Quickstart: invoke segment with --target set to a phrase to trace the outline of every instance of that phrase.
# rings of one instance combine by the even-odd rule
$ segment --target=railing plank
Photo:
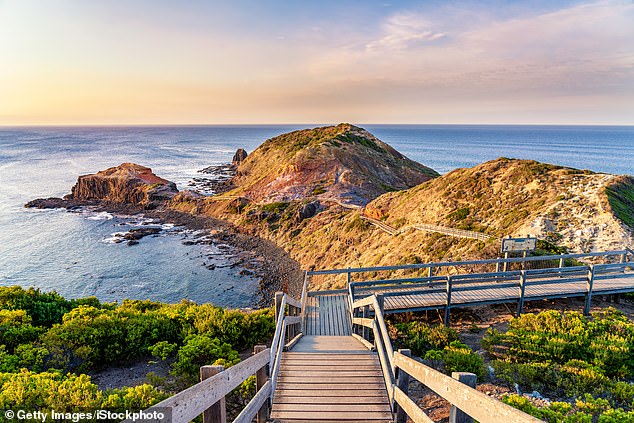
[[[611,251],[600,252],[580,253],[557,255],[510,258],[490,259],[466,261],[446,262],[437,262],[414,264],[387,266],[365,267],[355,268],[335,269],[308,271],[308,275],[319,275],[340,274],[349,272],[352,273],[359,273],[383,271],[393,270],[422,269],[432,267],[443,267],[482,264],[511,263],[553,260],[572,258],[611,256],[623,255],[627,250],[609,250]]]
[[[285,313],[286,297],[285,294],[282,298],[279,308],[275,307],[278,314],[276,317],[276,329],[273,340],[271,345],[270,356],[270,362],[269,364],[272,372],[274,362],[278,351],[278,347],[280,343],[280,337],[283,327],[284,329],[283,321]]]
[[[374,321],[374,319],[368,318],[355,317],[354,319],[353,317],[353,324],[355,324],[363,326],[368,328],[372,328],[372,325]]]
[[[302,305],[300,301],[295,299],[295,298],[288,296],[290,295],[285,294],[286,302],[287,305],[300,309],[302,308]]]
[[[216,375],[180,392],[173,396],[149,408],[149,410],[159,407],[172,408],[172,423],[185,423],[189,422],[201,414],[209,407],[217,402],[238,386],[250,376],[254,374],[268,363],[270,349],[266,349],[260,353],[256,354]]]
[[[269,398],[272,392],[271,387],[272,385],[269,379],[256,394],[243,410],[240,413],[232,423],[251,423],[255,417],[257,413],[262,407]]]
[[[542,421],[465,385],[454,379],[410,358],[396,351],[394,357],[395,365],[415,378],[454,405],[481,423],[496,423],[503,422],[526,423],[543,423]]]
[[[286,316],[284,319],[284,324],[287,326],[296,324],[301,323],[301,317],[299,316]]]
[[[402,390],[395,386],[394,391],[394,399],[400,407],[401,407],[414,423],[434,423],[434,421],[423,412],[414,401],[409,398]]]
[[[354,309],[370,305],[374,305],[373,304],[376,298],[372,295],[356,301],[352,304],[353,309]]]

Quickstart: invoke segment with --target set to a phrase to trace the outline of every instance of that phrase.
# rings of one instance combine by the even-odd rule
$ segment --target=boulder
[[[306,219],[311,218],[316,215],[319,211],[320,207],[320,203],[318,201],[314,201],[303,205],[297,212],[295,218],[298,223]]]
[[[237,166],[243,161],[247,158],[247,152],[243,148],[239,148],[234,155],[232,160],[232,164],[233,166]]]

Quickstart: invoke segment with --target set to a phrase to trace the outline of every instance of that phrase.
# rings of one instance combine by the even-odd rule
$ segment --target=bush
[[[482,357],[474,352],[466,345],[458,341],[453,341],[441,351],[439,350],[431,350],[426,353],[425,358],[434,361],[441,359],[446,373],[450,374],[453,372],[468,372],[476,374],[479,380],[483,379],[484,373],[484,361]]]
[[[427,351],[432,350],[443,349],[452,342],[458,340],[458,333],[453,329],[443,325],[439,325],[431,326],[423,322],[412,322],[408,323],[397,323],[393,326],[397,329],[396,342],[403,348],[411,348],[413,355],[424,356]]]
[[[166,341],[160,341],[147,349],[154,356],[163,360],[165,360],[177,350],[178,346],[177,344],[173,344]]]
[[[549,362],[563,365],[573,360],[585,361],[601,370],[606,376],[623,378],[634,376],[634,356],[631,352],[634,346],[634,323],[630,321],[621,313],[612,308],[603,312],[594,314],[591,320],[576,312],[566,312],[546,311],[536,315],[527,314],[511,321],[509,328],[505,334],[493,331],[488,332],[482,344],[491,353],[505,359],[521,363],[538,362]]]
[[[185,376],[192,380],[197,380],[199,373],[199,368],[204,365],[223,365],[229,367],[239,362],[240,358],[237,352],[233,350],[230,344],[222,343],[219,339],[210,337],[205,335],[192,335],[186,339],[184,345],[178,350],[177,359],[173,366],[176,373]]]

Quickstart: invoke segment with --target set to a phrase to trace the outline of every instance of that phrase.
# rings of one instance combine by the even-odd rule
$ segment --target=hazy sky
[[[48,0],[0,0],[0,125],[22,124],[321,123],[542,123],[634,124],[634,3],[630,1],[385,1],[274,1]]]

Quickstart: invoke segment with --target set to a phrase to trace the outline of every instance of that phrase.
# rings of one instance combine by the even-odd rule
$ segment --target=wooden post
[[[497,257],[496,268],[495,272],[498,273],[500,272],[500,263],[501,257]]]
[[[507,272],[508,266],[508,262],[505,260],[507,259],[509,258],[509,253],[507,250],[504,255],[504,259],[505,259],[503,266],[503,272]]]
[[[525,270],[525,260],[523,260],[522,259],[521,270]],[[527,256],[527,251],[523,251],[522,258],[525,259]]]
[[[594,277],[594,265],[590,265],[589,272],[588,270],[587,285],[587,290],[584,308],[584,315],[588,316],[590,313],[591,302]]]
[[[466,414],[453,405],[451,405],[449,419],[449,423],[472,423],[475,421],[471,417]],[[477,376],[473,373],[461,372],[452,372],[452,378],[453,378],[468,386],[472,388],[476,387]]]
[[[256,372],[256,392],[259,391],[268,379],[268,372],[269,374],[268,364]],[[257,414],[257,423],[265,423],[269,420],[270,406],[270,398],[264,404]],[[254,355],[266,350],[267,347],[264,345],[256,345],[254,348]]]
[[[450,312],[451,302],[452,282],[452,278],[451,276],[447,276],[446,293],[446,304],[444,314],[444,322],[445,326],[450,326]]]
[[[383,315],[384,307],[384,301],[385,299],[383,294],[376,294],[377,302],[379,306],[381,312]],[[375,313],[376,315],[376,310]]]
[[[276,292],[275,295],[275,311],[274,309],[275,315],[275,322],[277,323],[279,316],[280,309],[284,293],[282,292]]]
[[[362,326],[362,337],[367,340],[369,341],[369,336],[370,330],[367,326]],[[362,317],[365,318],[369,318],[369,306],[364,306],[363,308],[363,312]]]
[[[562,256],[559,260],[559,268],[562,269],[564,268],[565,262],[564,258]],[[559,276],[560,278],[564,276],[563,275],[562,271],[559,271]]]
[[[433,266],[430,266],[428,269],[428,276],[429,278],[433,277]]]
[[[409,379],[409,374],[397,367],[396,371],[397,387],[407,395],[408,395]],[[400,406],[396,405],[396,416],[395,423],[406,423],[408,417],[404,409]],[[399,349],[398,352],[408,357],[411,357],[411,349]]]
[[[517,310],[516,317],[520,316],[522,312],[524,303],[525,288],[526,280],[526,274],[524,270],[522,270],[520,274],[519,289],[520,287],[520,294],[518,302],[518,306]]]
[[[226,423],[227,420],[226,415],[226,406],[225,399],[224,397],[209,408],[203,412],[203,423]],[[209,378],[223,371],[225,366],[219,365],[205,365],[200,368],[200,377],[201,381]]]

